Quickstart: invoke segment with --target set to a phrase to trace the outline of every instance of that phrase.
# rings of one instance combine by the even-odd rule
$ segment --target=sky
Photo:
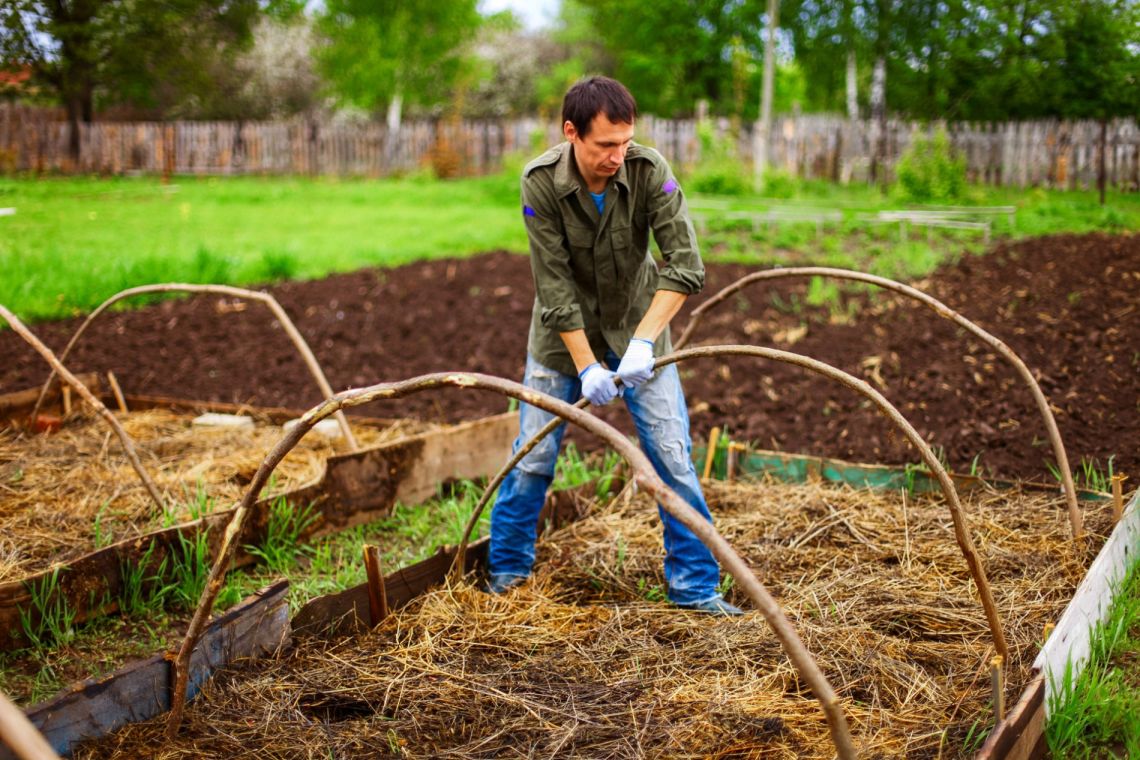
[[[550,26],[557,14],[561,0],[480,0],[479,7],[483,13],[491,13],[511,9],[529,31],[545,26]]]

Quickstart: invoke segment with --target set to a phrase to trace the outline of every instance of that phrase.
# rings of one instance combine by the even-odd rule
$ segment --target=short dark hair
[[[637,107],[633,96],[625,86],[616,80],[602,76],[595,76],[580,81],[573,85],[565,95],[562,108],[562,122],[571,121],[580,136],[585,137],[588,133],[591,121],[599,113],[604,113],[609,120],[615,123],[625,123],[632,124],[637,114]]]

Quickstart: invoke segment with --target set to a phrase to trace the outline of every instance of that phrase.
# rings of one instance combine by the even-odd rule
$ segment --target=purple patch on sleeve
[[[524,204],[523,209],[523,216],[536,217],[536,213],[534,209]]]
[[[666,194],[671,193],[678,188],[678,184],[675,179],[671,178],[663,185],[662,189]]]

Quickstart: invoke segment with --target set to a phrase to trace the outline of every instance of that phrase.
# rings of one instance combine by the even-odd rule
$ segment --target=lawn
[[[379,181],[290,178],[180,178],[169,186],[152,179],[94,179],[0,180],[0,206],[17,208],[16,216],[0,217],[0,301],[28,320],[55,317],[88,310],[118,290],[140,284],[165,281],[220,282],[236,285],[312,277],[374,265],[391,266],[422,259],[463,256],[494,249],[525,250],[525,234],[518,215],[517,181],[494,177],[444,183],[424,180]]]
[[[0,179],[0,207],[15,207],[16,215],[0,217],[0,301],[28,321],[65,316],[89,310],[116,291],[140,284],[169,281],[259,284],[286,279],[311,278],[368,266],[392,266],[423,259],[464,256],[497,248],[525,252],[526,241],[518,210],[518,186],[515,171],[496,176],[443,182],[420,177],[386,180],[342,180],[331,178],[178,178],[169,186],[151,178]],[[845,220],[817,234],[814,223],[787,223],[755,233],[747,223],[722,223],[711,217],[701,243],[709,259],[765,263],[810,262],[868,269],[887,276],[914,277],[925,275],[948,257],[984,249],[977,232],[914,232],[903,242],[895,225],[868,226],[855,220],[858,214],[903,206],[899,199],[868,186],[784,181],[780,198],[735,197],[727,200],[733,209],[794,205],[842,210]],[[969,205],[1015,205],[1018,210],[1013,228],[1002,219],[995,221],[994,235],[1025,236],[1060,232],[1115,231],[1140,228],[1140,196],[1111,193],[1107,207],[1099,207],[1095,192],[1022,191],[973,187],[962,202]],[[724,201],[693,196],[694,207],[705,201]]]

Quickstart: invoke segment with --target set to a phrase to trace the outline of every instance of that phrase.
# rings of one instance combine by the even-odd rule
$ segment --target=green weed
[[[190,535],[184,532],[178,534],[176,544],[172,545],[168,563],[165,559],[159,571],[166,584],[158,592],[159,597],[168,601],[175,606],[187,610],[195,610],[205,586],[210,570],[208,536],[207,532],[199,530]]]
[[[53,644],[67,644],[75,635],[75,625],[76,611],[70,607],[60,589],[59,578],[60,567],[56,567],[38,582],[26,582],[25,587],[29,594],[32,610],[20,609],[19,613],[21,628],[34,648],[41,649]]]
[[[125,615],[135,615],[153,610],[162,606],[161,581],[166,562],[165,558],[153,575],[148,574],[153,564],[155,545],[153,541],[135,563],[130,563],[124,559],[121,563],[121,588],[119,598],[120,611]]]
[[[653,602],[661,602],[667,600],[667,593],[663,585],[651,582],[643,577],[638,579],[637,586],[638,594],[648,601]]]
[[[97,511],[93,523],[93,544],[95,549],[101,549],[113,543],[114,539],[111,531],[104,526],[104,518],[105,512],[109,505],[109,502],[104,502]]]
[[[262,561],[270,571],[282,574],[294,566],[301,543],[301,536],[318,518],[310,504],[299,509],[295,508],[282,496],[272,502],[264,542],[259,546],[245,546],[246,551]]]

